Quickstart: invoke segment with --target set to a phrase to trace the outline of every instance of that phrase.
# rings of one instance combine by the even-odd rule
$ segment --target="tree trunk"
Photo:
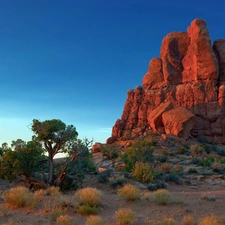
[[[48,182],[51,186],[53,183],[54,172],[54,168],[53,157],[51,155],[49,155],[48,160],[49,169],[48,178]]]

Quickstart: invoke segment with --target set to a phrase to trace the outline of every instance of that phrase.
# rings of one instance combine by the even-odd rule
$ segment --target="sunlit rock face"
[[[144,76],[142,82],[142,86],[138,86],[133,90],[129,90],[127,98],[121,118],[117,120],[112,130],[111,140],[115,141],[119,138],[123,137],[129,133],[131,135],[144,135],[148,129],[158,132],[175,135],[185,139],[192,137],[204,136],[209,140],[219,143],[225,143],[225,39],[216,40],[212,45],[206,23],[201,19],[195,19],[190,25],[186,32],[173,32],[169,34],[163,39],[160,51],[160,58],[154,58],[150,60],[148,71]]]

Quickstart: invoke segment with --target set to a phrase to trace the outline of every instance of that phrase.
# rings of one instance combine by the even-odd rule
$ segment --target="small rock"
[[[205,179],[206,182],[211,185],[215,185],[216,183],[211,179]]]
[[[136,186],[142,189],[147,189],[149,188],[145,185],[139,182],[132,182],[132,185]]]
[[[220,183],[221,181],[221,185],[225,187],[225,180],[221,180]]]

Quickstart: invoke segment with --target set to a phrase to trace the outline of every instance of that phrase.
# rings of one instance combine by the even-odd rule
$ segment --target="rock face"
[[[111,139],[113,141],[125,136],[129,130],[130,134],[134,134],[133,130],[138,130],[139,135],[143,134],[150,129],[158,132],[175,135],[186,139],[190,136],[204,136],[208,139],[220,143],[225,143],[225,39],[215,40],[212,46],[206,22],[200,19],[195,19],[188,28],[186,32],[174,32],[169,34],[163,39],[160,54],[160,58],[154,58],[150,61],[147,73],[143,77],[142,85],[128,91],[128,96],[124,108],[121,119],[118,119],[113,127]]]

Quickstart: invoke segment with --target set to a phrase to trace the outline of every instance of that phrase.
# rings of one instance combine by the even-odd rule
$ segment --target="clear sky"
[[[30,140],[32,135],[30,124],[34,118],[42,121],[48,119],[60,119],[67,124],[73,124],[77,129],[80,138],[86,137],[93,138],[97,142],[104,142],[111,134],[111,130],[116,120],[121,117],[122,112],[128,90],[142,84],[142,79],[147,70],[149,61],[153,57],[158,57],[162,40],[166,34],[175,31],[185,31],[193,19],[200,18],[205,20],[210,31],[212,41],[221,38],[225,38],[225,0],[191,0],[187,1],[173,0],[161,0],[156,1],[148,0],[0,0],[0,143],[7,142],[20,138],[26,141]]]

